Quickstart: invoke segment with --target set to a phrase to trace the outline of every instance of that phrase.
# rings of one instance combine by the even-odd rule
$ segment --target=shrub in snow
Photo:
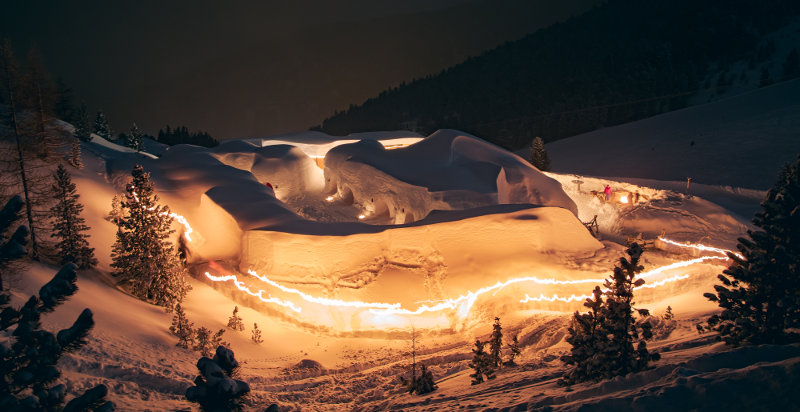
[[[94,324],[91,310],[84,309],[72,326],[55,334],[41,329],[41,315],[52,311],[77,291],[76,278],[76,266],[71,262],[61,268],[52,279],[41,288],[38,295],[31,296],[21,308],[15,309],[10,305],[11,295],[0,286],[0,333],[9,338],[0,343],[0,411],[60,410],[66,394],[66,388],[64,384],[52,385],[61,374],[56,366],[61,355],[85,344],[85,339]],[[9,261],[23,255],[27,231],[23,225],[11,237],[0,245],[0,261]],[[5,233],[23,205],[20,197],[13,197],[0,213],[0,239],[5,239]],[[107,390],[104,385],[99,385],[77,399],[83,399],[88,407],[98,407],[105,411],[113,410],[114,404],[104,399]],[[72,400],[64,410],[88,410],[76,407],[80,400]]]
[[[107,119],[102,111],[98,111],[96,117],[94,124],[94,133],[103,138],[109,141],[113,141],[113,133]]]
[[[239,365],[235,359],[233,351],[219,345],[213,358],[203,357],[196,363],[200,374],[195,378],[194,385],[186,390],[186,398],[191,402],[199,403],[202,411],[232,411],[241,410],[243,401],[242,397],[250,391],[249,385],[245,382],[234,378],[237,373]]]
[[[501,352],[502,348],[502,328],[500,322],[500,320],[497,316],[493,325],[493,331],[490,337],[489,344],[490,342],[490,350],[489,354],[491,362],[492,367],[495,368],[502,366]]]
[[[226,342],[222,341],[222,336],[226,329],[220,329],[212,335],[210,330],[205,327],[201,327],[196,330],[194,342],[193,350],[200,352],[203,356],[210,356],[214,348],[223,345],[228,345]]]
[[[533,139],[531,146],[531,149],[529,162],[535,167],[541,171],[550,171],[550,160],[548,155],[545,149],[543,140],[538,136]]]
[[[121,205],[123,214],[117,223],[118,229],[112,252],[113,275],[126,285],[134,296],[171,310],[177,303],[181,302],[190,289],[184,278],[186,272],[173,245],[169,240],[173,218],[169,216],[169,208],[158,204],[158,198],[149,179],[149,173],[145,173],[140,165],[136,165],[132,172],[133,181],[126,187],[126,196]]]
[[[180,304],[177,304],[175,308],[172,323],[169,329],[172,334],[178,337],[178,341],[177,346],[187,349],[190,347],[194,348],[195,342],[195,332],[193,328],[193,324],[188,320],[185,313]]]
[[[134,122],[130,130],[130,134],[126,136],[126,146],[138,152],[144,149],[143,141],[143,137],[137,125]]]
[[[94,249],[89,247],[88,238],[88,233],[89,228],[81,214],[84,206],[78,201],[79,197],[76,191],[76,186],[71,180],[70,173],[61,165],[59,165],[54,175],[55,183],[52,188],[56,202],[50,211],[53,222],[53,232],[52,236],[58,239],[57,247],[60,264],[65,264],[71,262],[75,263],[80,269],[92,268],[97,264],[97,260],[94,256]]]
[[[611,278],[605,281],[604,286],[607,292],[603,293],[598,286],[594,289],[593,298],[588,298],[584,305],[591,310],[585,314],[575,313],[572,324],[568,329],[567,342],[573,346],[570,354],[561,358],[564,362],[572,367],[560,382],[566,384],[621,376],[646,369],[650,361],[659,359],[661,355],[651,353],[647,350],[646,341],[652,339],[652,331],[649,323],[643,322],[637,325],[634,310],[644,317],[650,314],[646,309],[633,309],[633,288],[644,284],[644,280],[634,278],[644,268],[638,264],[643,249],[635,242],[626,251],[630,259],[622,257]],[[604,293],[606,300],[601,299]]]
[[[756,214],[753,223],[759,230],[748,230],[748,238],[739,238],[738,248],[742,257],[732,253],[727,254],[733,263],[718,277],[722,284],[714,286],[716,293],[703,294],[711,301],[718,302],[722,312],[709,318],[706,325],[697,325],[700,331],[717,331],[721,339],[730,345],[751,344],[783,344],[800,340],[798,332],[800,325],[800,156],[798,160],[782,169],[777,183],[769,190],[765,199],[761,204],[762,210]]]
[[[412,391],[419,395],[430,393],[436,390],[438,387],[435,383],[432,373],[430,372],[424,364],[421,364],[421,370],[420,375],[415,381],[415,385]]]
[[[232,316],[229,318],[227,326],[229,329],[241,331],[245,329],[242,318],[238,314],[238,306],[235,306],[233,312]]]
[[[518,339],[518,335],[515,334],[512,339],[511,343],[507,344],[510,352],[509,359],[505,364],[512,366],[516,365],[515,360],[520,354],[521,352],[519,345]]]
[[[263,342],[262,335],[261,337],[261,332],[256,323],[254,323],[254,325],[251,336],[251,340],[256,343],[259,344]]]
[[[474,355],[472,360],[469,365],[474,371],[470,376],[472,379],[472,385],[478,384],[484,382],[484,377],[488,380],[494,379],[495,377],[492,365],[492,360],[490,355],[483,350],[486,343],[476,339],[475,343],[475,347],[472,351]]]

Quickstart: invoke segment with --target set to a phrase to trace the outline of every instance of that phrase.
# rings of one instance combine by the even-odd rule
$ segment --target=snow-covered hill
[[[782,165],[795,159],[800,152],[800,78],[706,104],[687,108],[630,123],[603,129],[550,143],[546,147],[552,161],[552,171],[594,176],[649,179],[663,181],[681,181],[685,184],[688,177],[692,177],[692,183],[739,188],[765,190],[773,184]]]
[[[174,226],[188,251],[194,288],[183,304],[194,325],[222,329],[236,304],[248,328],[245,332],[228,331],[224,336],[242,363],[241,378],[251,384],[253,410],[275,403],[285,410],[401,410],[535,408],[573,409],[588,403],[602,410],[648,408],[697,402],[701,410],[709,405],[702,394],[756,386],[778,377],[798,382],[800,350],[795,346],[750,348],[731,354],[693,327],[715,308],[702,297],[728,262],[720,252],[690,248],[683,241],[730,249],[747,228],[746,220],[703,198],[660,188],[660,181],[626,182],[560,173],[542,174],[518,157],[461,132],[445,130],[423,139],[398,133],[362,135],[367,141],[345,143],[319,134],[228,142],[213,150],[191,146],[164,147],[162,156],[136,153],[97,138],[83,144],[83,170],[72,169],[100,263],[98,270],[79,273],[79,292],[65,306],[43,320],[48,328],[62,327],[84,307],[93,309],[97,323],[88,346],[63,358],[60,365],[70,394],[102,382],[123,410],[189,409],[182,392],[191,384],[197,354],[176,347],[168,331],[170,315],[115,288],[108,276],[115,227],[107,218],[113,195],[121,193],[133,164],[142,164],[151,175],[160,199],[187,221]],[[671,304],[678,322],[661,330],[660,338],[650,346],[664,354],[655,369],[602,383],[578,385],[567,391],[554,383],[565,369],[558,358],[568,348],[563,336],[570,315],[623,255],[626,237],[640,237],[648,246],[643,259],[647,284],[637,291],[637,303],[661,314]],[[507,337],[518,332],[523,350],[516,367],[500,370],[496,380],[475,387],[469,384],[470,347],[476,337],[485,338],[495,315],[502,319]],[[441,388],[428,396],[410,396],[401,389],[397,377],[407,369],[412,327],[417,335],[417,358],[431,369]],[[47,280],[57,268],[33,262],[13,285],[18,303]],[[413,211],[413,219],[399,219],[375,205],[412,208],[410,192],[436,199]],[[618,192],[640,193],[639,201],[604,201],[590,192],[610,182]],[[258,345],[248,339],[253,322],[264,331],[265,343]],[[597,216],[598,240],[582,224]],[[789,403],[797,396],[781,386],[775,390]],[[761,393],[740,392],[758,401]],[[659,155],[649,154],[652,163],[661,161]]]

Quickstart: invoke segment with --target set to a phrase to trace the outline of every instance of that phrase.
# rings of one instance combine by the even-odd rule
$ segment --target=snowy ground
[[[252,387],[251,405],[253,410],[275,403],[288,410],[573,410],[589,404],[601,410],[763,409],[764,393],[774,394],[778,408],[799,401],[786,383],[800,379],[800,346],[744,348],[732,352],[694,329],[715,307],[703,298],[727,263],[721,253],[682,247],[657,237],[733,250],[764,192],[726,187],[712,180],[685,193],[680,181],[586,177],[618,174],[597,169],[542,174],[515,156],[459,132],[443,131],[419,143],[420,136],[396,133],[357,136],[374,142],[352,144],[317,134],[232,142],[210,150],[185,146],[158,148],[160,157],[130,152],[98,138],[83,147],[85,169],[74,172],[100,264],[97,271],[79,273],[79,293],[43,322],[51,329],[66,326],[85,306],[94,310],[96,323],[89,345],[60,361],[70,393],[105,382],[121,410],[168,410],[192,408],[182,395],[194,377],[197,354],[177,347],[168,330],[171,316],[118,290],[107,276],[114,226],[106,219],[112,196],[122,192],[125,176],[135,162],[151,171],[160,197],[192,227],[189,245],[194,287],[184,305],[191,322],[215,330],[224,327],[236,304],[248,328],[243,332],[227,331],[224,337],[243,364],[242,376]],[[675,324],[662,323],[659,339],[649,346],[663,354],[654,369],[605,382],[564,388],[555,384],[565,368],[558,359],[568,348],[563,336],[570,315],[599,281],[609,275],[628,237],[647,241],[644,262],[648,287],[637,291],[637,304],[661,315],[669,304],[677,315]],[[496,380],[477,386],[470,385],[468,366],[473,339],[488,337],[494,316],[501,317],[507,338],[517,333],[523,350],[517,366],[501,369]],[[408,368],[412,326],[417,334],[417,357],[431,369],[440,388],[428,396],[412,396],[402,392],[397,377]],[[13,285],[20,301],[49,279],[57,268],[32,263]],[[618,194],[639,192],[640,202],[605,201],[592,194],[609,182]],[[228,281],[213,282],[214,276],[234,274],[253,292],[263,288],[262,299],[243,294]],[[730,170],[730,185],[745,182],[750,169]],[[264,332],[265,342],[259,345],[249,340],[254,321]],[[596,216],[600,232],[597,240],[581,225]],[[722,393],[739,394],[726,403],[718,403]],[[176,224],[176,236],[187,236],[188,227]],[[554,164],[565,158],[555,150]],[[256,267],[260,278],[246,273]],[[406,212],[416,202],[423,206]]]

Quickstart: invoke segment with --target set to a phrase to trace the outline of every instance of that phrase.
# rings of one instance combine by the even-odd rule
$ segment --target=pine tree
[[[241,331],[245,329],[242,318],[238,314],[238,306],[235,306],[232,316],[229,318],[227,326],[229,329]]]
[[[475,340],[475,349],[472,350],[473,354],[473,358],[469,365],[474,371],[470,376],[472,378],[472,385],[479,384],[484,382],[484,377],[489,380],[494,379],[495,377],[492,365],[492,360],[489,354],[484,351],[484,347],[487,342],[482,342],[478,339]]]
[[[604,375],[604,349],[606,338],[604,334],[603,294],[599,286],[596,286],[593,292],[593,298],[587,298],[583,305],[590,310],[586,313],[575,312],[565,340],[572,346],[569,354],[561,357],[562,362],[571,367],[558,383],[569,384],[590,380],[600,380]]]
[[[74,125],[75,129],[73,133],[74,137],[82,141],[91,141],[91,136],[90,123],[88,109],[85,103],[83,103],[79,108],[75,117],[75,123]]]
[[[202,411],[242,411],[243,403],[242,397],[250,391],[249,385],[245,382],[235,379],[239,366],[235,359],[233,351],[219,345],[213,358],[203,357],[197,363],[197,367],[200,373],[194,380],[195,385],[187,389],[185,395],[188,401],[199,403]]]
[[[169,329],[172,334],[178,337],[178,341],[177,346],[187,349],[191,346],[194,347],[195,343],[195,332],[193,328],[193,323],[190,322],[180,304],[177,304],[175,308],[172,323]]]
[[[210,356],[211,351],[213,348],[211,344],[211,332],[208,328],[204,327],[200,327],[195,331],[194,344],[192,349],[199,352],[204,356]]]
[[[251,340],[257,344],[259,344],[263,342],[262,335],[261,337],[261,332],[258,327],[256,322],[254,325],[251,336]]]
[[[512,337],[512,342],[507,345],[510,351],[509,360],[506,364],[512,366],[516,365],[515,359],[520,355],[521,351],[519,345],[518,339],[518,335],[516,334]]]
[[[545,148],[543,140],[538,136],[533,139],[531,146],[530,159],[529,161],[532,165],[541,171],[550,171],[550,160]]]
[[[215,334],[211,336],[210,341],[211,346],[212,348],[220,346],[224,346],[227,347],[231,345],[227,342],[223,341],[222,337],[225,332],[225,328],[220,328]]]
[[[127,137],[126,142],[126,146],[139,152],[144,149],[143,142],[143,137],[137,125],[134,122],[130,130],[130,134],[125,137]]]
[[[718,278],[722,284],[714,286],[716,293],[703,294],[710,300],[718,303],[722,310],[721,314],[710,317],[706,326],[699,328],[718,332],[720,338],[730,345],[735,346],[742,344],[782,344],[800,341],[800,335],[797,331],[800,326],[800,155],[795,162],[784,166],[775,185],[770,189],[761,205],[762,210],[755,215],[753,223],[757,230],[748,230],[748,238],[739,238],[737,247],[741,255],[728,253],[732,263]]]
[[[113,141],[113,136],[111,128],[107,119],[102,111],[98,111],[95,119],[94,126],[93,130],[96,135],[109,141]]]
[[[132,171],[133,181],[126,187],[126,196],[122,203],[123,215],[119,220],[116,240],[112,252],[113,275],[128,287],[134,296],[171,310],[177,303],[181,302],[190,288],[184,278],[186,272],[173,245],[168,238],[173,231],[170,227],[173,220],[169,215],[169,207],[158,205],[158,198],[149,179],[149,173],[144,172],[141,166],[137,164]]]
[[[71,180],[70,175],[63,166],[59,165],[54,175],[55,181],[53,191],[56,203],[51,210],[54,231],[53,236],[59,240],[57,245],[59,258],[62,265],[72,261],[81,269],[87,269],[92,268],[97,264],[97,260],[94,256],[94,249],[89,247],[87,231],[90,229],[81,215],[84,206],[79,202],[79,196],[76,191],[76,186]]]
[[[658,360],[661,355],[651,353],[647,350],[646,341],[652,338],[651,323],[643,322],[637,327],[634,315],[633,289],[644,284],[644,280],[634,278],[643,268],[639,265],[642,249],[637,243],[633,243],[626,251],[630,259],[622,257],[611,278],[604,282],[606,300],[603,302],[603,293],[599,287],[594,288],[593,298],[588,298],[584,305],[591,310],[586,314],[575,313],[566,339],[572,346],[570,354],[562,357],[562,361],[571,367],[559,382],[568,385],[579,382],[609,378],[646,369],[650,361]],[[639,316],[648,316],[649,312],[645,309],[635,309]]]
[[[115,224],[119,226],[120,223],[123,219],[125,215],[121,205],[122,200],[119,195],[114,195],[112,199],[112,206],[111,210],[106,218],[106,220],[110,221]]]
[[[72,326],[55,334],[41,329],[41,316],[54,310],[77,291],[76,265],[69,263],[61,268],[51,280],[41,288],[38,295],[31,296],[21,308],[15,309],[10,304],[11,296],[0,286],[0,333],[9,338],[0,344],[0,372],[4,378],[0,380],[0,404],[3,410],[13,411],[38,410],[58,410],[63,403],[66,392],[65,384],[53,385],[60,375],[57,365],[59,358],[65,353],[76,349],[83,345],[88,334],[94,324],[91,310],[84,309]],[[24,254],[25,235],[28,231],[21,225],[6,243],[0,245],[0,261],[13,260]],[[91,400],[91,404],[110,410],[114,409],[114,404],[103,399],[108,390],[104,385],[99,385],[69,403],[64,410],[75,411],[78,402]],[[5,232],[18,215],[23,203],[19,197],[14,197],[0,212],[0,238],[5,238]]]
[[[671,306],[666,307],[666,311],[663,317],[666,320],[672,320],[674,317]]]
[[[427,369],[426,365],[422,364],[419,378],[417,380],[413,391],[418,395],[428,394],[434,391],[439,388],[435,383],[432,373]]]
[[[81,169],[83,168],[81,147],[79,139],[75,137],[72,139],[72,143],[71,147],[70,154],[68,161],[71,165],[77,169]]]
[[[489,353],[491,362],[493,368],[497,368],[502,366],[501,352],[502,350],[502,336],[503,338],[501,323],[500,325],[500,320],[497,316],[493,325],[493,331],[490,338],[490,349]]]

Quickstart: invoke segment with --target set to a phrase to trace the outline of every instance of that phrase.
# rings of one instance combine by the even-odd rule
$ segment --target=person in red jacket
[[[605,200],[608,201],[610,200],[612,192],[612,189],[609,187],[611,186],[607,184],[605,187],[604,192],[605,196]]]

